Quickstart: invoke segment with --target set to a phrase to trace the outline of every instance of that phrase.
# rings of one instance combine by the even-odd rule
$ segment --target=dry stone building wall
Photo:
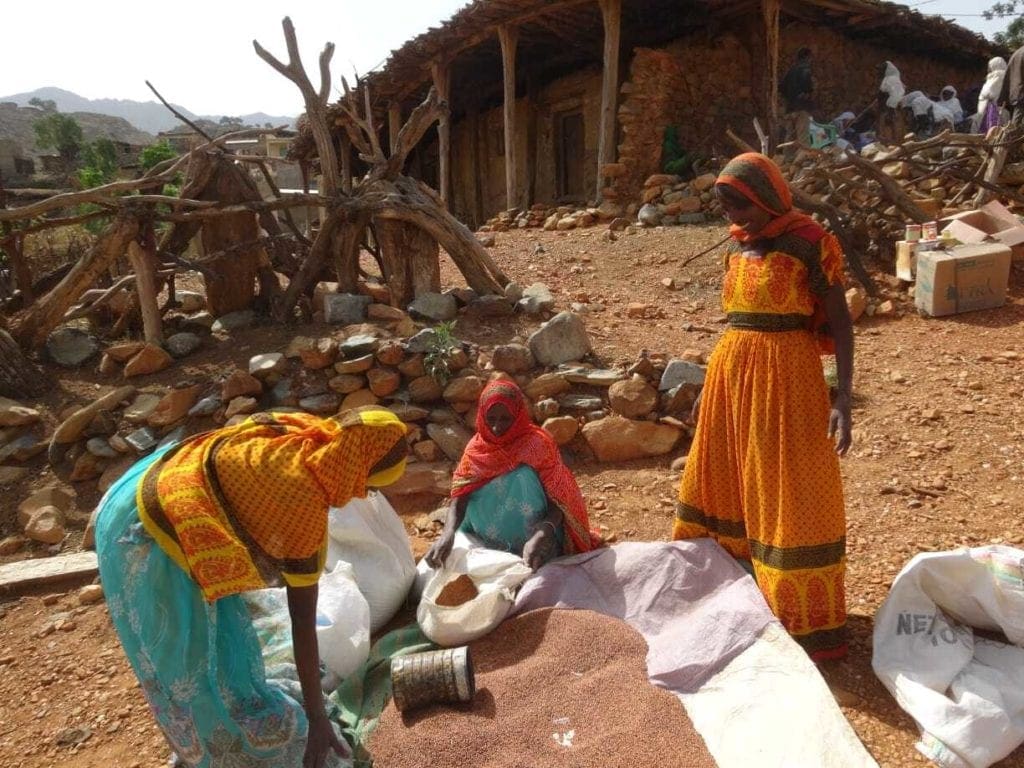
[[[727,126],[754,142],[752,118],[767,111],[760,105],[763,74],[762,42],[747,29],[713,39],[682,39],[660,49],[639,48],[634,53],[627,80],[621,88],[619,161],[628,171],[616,180],[614,188],[619,201],[636,200],[646,178],[660,170],[661,148],[665,126],[677,125],[683,147],[732,153],[734,149],[723,134]],[[814,72],[818,119],[831,119],[846,110],[858,112],[869,104],[879,85],[878,65],[889,59],[900,69],[908,90],[919,89],[934,95],[946,84],[952,84],[962,93],[984,80],[984,66],[974,70],[950,63],[940,56],[930,57],[901,53],[860,40],[850,39],[836,32],[794,23],[783,27],[780,55],[780,75],[795,59],[796,51],[805,46],[814,51]]]

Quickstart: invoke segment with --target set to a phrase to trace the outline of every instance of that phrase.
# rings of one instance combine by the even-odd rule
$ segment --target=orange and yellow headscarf
[[[237,425],[196,436],[152,465],[138,487],[137,498],[142,523],[165,552],[195,580],[208,600],[283,582],[291,587],[315,584],[324,566],[328,507],[345,505],[351,498],[366,496],[367,486],[383,486],[399,478],[405,467],[404,456],[389,467],[376,466],[404,437],[407,427],[392,413],[383,409],[364,409],[326,420],[303,413],[258,414]]]
[[[730,233],[737,240],[744,243],[756,239],[770,239],[815,222],[810,216],[793,208],[792,193],[779,168],[770,158],[759,153],[751,152],[736,156],[724,167],[716,180],[716,185],[724,185],[736,191],[773,217],[766,227],[754,235],[750,235],[741,227],[733,224],[730,228]]]

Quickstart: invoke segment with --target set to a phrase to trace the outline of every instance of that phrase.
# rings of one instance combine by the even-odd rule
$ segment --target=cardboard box
[[[948,232],[957,240],[965,244],[977,244],[992,240],[1005,244],[1012,249],[1014,262],[1024,258],[1024,228],[1019,219],[1004,206],[997,201],[991,201],[979,209],[960,213],[942,220],[946,225],[942,232]]]
[[[933,316],[943,316],[1002,306],[1005,302],[1011,261],[1011,249],[1000,243],[983,243],[974,245],[962,245],[946,251],[917,251],[917,280],[915,288],[915,304],[921,313]]]

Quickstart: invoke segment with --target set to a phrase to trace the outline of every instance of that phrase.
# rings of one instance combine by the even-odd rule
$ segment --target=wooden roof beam
[[[555,11],[595,2],[592,0],[557,0],[554,2],[540,3],[538,7],[517,15],[513,14],[505,18],[500,23],[490,23],[477,32],[465,38],[459,43],[446,48],[445,53],[448,58],[452,60],[463,52],[478,45],[486,40],[495,36],[500,25],[510,26],[518,26],[533,19],[550,14]],[[395,98],[404,99],[422,85],[424,78],[421,68],[418,73],[420,79],[416,82],[410,83],[399,91]]]

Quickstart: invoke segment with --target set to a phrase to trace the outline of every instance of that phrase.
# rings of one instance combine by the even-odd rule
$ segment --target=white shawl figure
[[[972,132],[980,132],[981,125],[990,104],[996,104],[1001,91],[1007,68],[1007,62],[1001,57],[996,56],[988,61],[988,74],[979,95],[978,106],[978,111],[972,118]],[[1006,119],[1001,119],[1001,124]]]
[[[956,88],[951,85],[947,85],[942,90],[940,96],[940,104],[952,112],[956,126],[962,122],[964,117],[962,105],[959,100]]]
[[[887,95],[886,106],[892,109],[896,109],[906,92],[905,86],[902,82],[900,72],[892,62],[886,60],[884,75],[879,90]]]

